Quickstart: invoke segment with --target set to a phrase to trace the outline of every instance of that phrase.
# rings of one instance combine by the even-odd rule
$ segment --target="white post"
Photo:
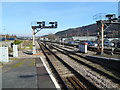
[[[33,28],[33,54],[36,54],[36,50],[35,43],[35,30]]]
[[[18,45],[13,45],[13,57],[18,57]]]

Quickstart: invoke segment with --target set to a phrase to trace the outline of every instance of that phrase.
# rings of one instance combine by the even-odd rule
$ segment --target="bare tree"
[[[54,40],[58,37],[54,34],[49,34],[48,37],[48,39],[53,40]]]

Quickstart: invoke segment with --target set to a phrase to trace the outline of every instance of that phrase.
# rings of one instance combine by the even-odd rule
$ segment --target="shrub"
[[[19,40],[15,40],[14,43],[16,45],[21,43],[23,42]]]

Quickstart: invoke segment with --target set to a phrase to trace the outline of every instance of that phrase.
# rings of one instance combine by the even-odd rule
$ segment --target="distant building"
[[[1,33],[0,37],[0,41],[11,40],[15,40],[16,36],[14,35],[11,36],[7,34],[6,35],[2,35]]]
[[[79,37],[72,37],[72,38],[75,42],[76,40],[83,41],[96,41],[97,40],[97,36],[81,36]]]
[[[97,40],[97,36],[78,36],[74,37],[68,38],[69,40],[78,41],[96,41]]]

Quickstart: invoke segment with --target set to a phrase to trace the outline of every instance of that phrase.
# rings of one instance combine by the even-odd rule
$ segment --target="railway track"
[[[73,45],[62,43],[61,44],[66,46],[64,47],[68,46],[70,46],[66,48],[70,48],[74,47],[78,48],[78,45]],[[110,49],[104,48],[104,53],[111,55],[112,49]],[[88,50],[91,51],[97,52],[97,48],[95,47],[90,47],[89,45]],[[120,55],[120,50],[116,49],[114,49],[113,54],[115,54]],[[57,44],[60,44],[58,41]],[[55,43],[57,42],[53,42],[51,43]]]
[[[67,77],[68,80],[72,85],[74,89],[82,90],[86,90],[86,87],[85,89],[81,83],[80,84],[77,78],[75,77]]]
[[[79,54],[77,54],[75,53],[62,48],[55,45],[51,45],[54,46],[55,46],[55,47],[52,47],[62,53],[66,54],[66,55],[75,60],[79,63],[80,63],[87,66],[87,67],[91,68],[102,75],[106,76],[116,82],[120,83],[120,76],[119,71],[114,69],[112,70],[111,71],[111,67],[106,66],[101,64],[102,63],[100,63],[96,61],[91,60]],[[111,75],[110,72],[113,72],[115,74],[113,75]],[[105,67],[107,69],[104,69]],[[54,48],[56,47],[57,47],[58,48]],[[104,68],[102,67],[104,66]],[[116,74],[116,76],[114,75]]]
[[[73,89],[82,90],[89,90],[98,89],[96,86],[91,83],[81,75],[63,60],[60,58],[52,51],[43,44],[39,42],[39,44],[41,48],[41,49],[43,52],[46,58],[49,63],[49,64],[52,69],[52,72],[56,75],[54,76],[58,78],[55,78],[59,81],[58,82],[61,86],[61,88],[66,89],[75,88]],[[43,50],[45,49],[49,50],[46,52]]]
[[[62,53],[63,53],[73,59],[73,60],[76,60],[77,62],[76,65],[79,66],[79,64],[77,65],[78,62],[81,63],[83,65],[87,66],[87,68],[90,68],[96,72],[99,73],[98,75],[95,73],[93,74],[93,72],[89,72],[89,69],[88,70],[87,72],[90,74],[92,74],[91,76],[89,75],[88,76],[90,76],[90,77],[93,75],[93,76],[95,76],[94,78],[96,78],[97,77],[97,79],[101,79],[97,81],[100,81],[100,80],[104,82],[103,87],[106,87],[107,88],[106,86],[104,86],[104,85],[107,85],[107,84],[110,81],[111,82],[111,80],[114,81],[113,83],[115,82],[115,83],[119,83],[120,81],[120,80],[110,75],[109,75],[105,73],[104,72],[99,70],[100,70],[95,68],[96,68],[91,66],[88,63],[86,64],[86,63],[82,62],[81,61],[78,61],[78,59],[75,58],[75,57],[73,57],[73,55],[70,56],[70,55],[66,54],[69,52],[65,53],[65,50],[64,51],[61,51],[59,49],[57,49],[54,47],[53,48]],[[98,83],[98,84],[101,84],[96,81],[96,82],[93,83]],[[117,88],[119,85],[116,85]],[[109,78],[110,80],[107,79]],[[73,67],[72,64],[71,65]],[[111,85],[110,87],[112,87]],[[95,65],[95,64],[92,64]],[[78,71],[78,72],[80,72]],[[101,76],[99,77],[99,76]],[[106,77],[107,76],[107,78]],[[104,78],[102,79],[102,78]],[[103,80],[103,79],[105,79]],[[53,46],[53,45],[52,45]],[[74,63],[74,62],[73,63]],[[86,67],[85,68],[86,68]],[[99,68],[99,67],[98,68]],[[90,80],[90,79],[89,79]],[[95,80],[95,79],[94,79]],[[109,87],[109,86],[108,86]]]
[[[108,68],[109,69],[113,71],[120,72],[120,70],[112,67],[106,64],[104,63],[106,62],[100,62],[97,60],[93,60],[80,53],[76,53],[69,51],[72,50],[73,50],[73,48],[66,46],[62,47],[62,48],[57,45],[52,44],[54,45],[52,46],[56,46],[56,47],[65,51],[72,54],[82,58],[88,59],[86,60],[88,61],[99,64],[103,66]],[[68,49],[65,49],[66,48]]]

